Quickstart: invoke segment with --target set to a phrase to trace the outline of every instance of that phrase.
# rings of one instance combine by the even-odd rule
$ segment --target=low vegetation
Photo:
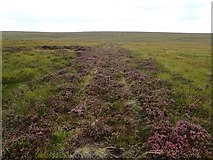
[[[78,42],[63,40],[9,40],[3,41],[3,73],[2,77],[3,83],[3,159],[50,158],[91,158],[95,159],[102,158],[120,158],[165,159],[182,159],[213,158],[213,146],[211,118],[210,91],[211,85],[210,48],[205,40],[183,43],[178,41],[170,42],[125,42],[109,43],[105,41],[100,42],[84,41]],[[176,38],[181,37],[179,34]]]
[[[210,47],[209,43],[198,43],[169,43],[168,44],[162,43],[122,43],[122,47],[128,49],[133,55],[147,59],[151,58],[157,62],[160,70],[154,77],[165,80],[171,84],[178,94],[177,100],[179,104],[186,107],[191,108],[196,116],[201,118],[205,117],[210,120],[211,116],[211,56]]]

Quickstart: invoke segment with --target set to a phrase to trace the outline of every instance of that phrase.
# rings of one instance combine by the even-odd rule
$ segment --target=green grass
[[[192,43],[168,43],[161,42],[156,43],[152,43],[121,43],[120,45],[124,48],[130,51],[130,53],[136,56],[148,59],[151,58],[155,60],[161,69],[156,76],[157,78],[165,80],[169,82],[173,85],[175,89],[181,96],[177,100],[179,99],[180,104],[187,106],[193,105],[196,101],[199,108],[197,112],[198,116],[200,110],[201,110],[207,113],[209,119],[211,115],[211,51],[210,53],[211,48],[208,43],[198,43],[200,44]],[[200,116],[204,116],[201,113]]]
[[[33,81],[37,81],[41,80],[44,76],[54,71],[64,67],[68,65],[69,63],[69,58],[73,58],[76,54],[72,51],[66,51],[68,52],[63,54],[59,54],[57,53],[61,51],[46,51],[33,49],[31,46],[32,50],[28,51],[18,51],[14,53],[7,52],[7,51],[3,53],[3,70],[2,68],[3,73],[2,77],[3,83],[3,96],[7,96],[9,92],[16,88],[20,84],[25,84],[28,82]],[[8,47],[5,44],[4,47]]]
[[[51,144],[44,148],[40,148],[38,152],[37,151],[37,156],[35,157],[40,158],[48,158],[46,157],[53,158],[66,158],[67,156],[66,152],[65,151],[66,144],[64,142],[67,137],[71,137],[68,132],[64,131],[62,128],[58,127],[59,128],[55,128],[54,132],[52,134],[52,140]]]

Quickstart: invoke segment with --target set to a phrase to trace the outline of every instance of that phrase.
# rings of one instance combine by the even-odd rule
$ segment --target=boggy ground
[[[76,53],[76,57],[70,60],[69,65],[55,72],[44,76],[41,80],[43,85],[50,84],[54,87],[50,90],[51,94],[42,100],[40,99],[34,101],[33,106],[29,101],[30,113],[16,115],[12,112],[7,112],[4,117],[3,126],[3,159],[24,159],[29,157],[48,158],[141,158],[149,159],[158,158],[166,159],[169,158],[177,159],[184,158],[212,158],[212,136],[202,127],[187,120],[174,121],[174,117],[183,113],[181,106],[178,106],[175,99],[175,93],[171,85],[159,79],[155,79],[153,75],[159,71],[158,65],[151,59],[146,60],[133,58],[126,50],[120,48],[115,44],[111,44],[102,48],[70,46],[64,47],[54,46],[38,46],[37,49],[44,50],[74,50]],[[6,109],[13,102],[3,102]],[[24,91],[20,91],[19,98],[24,96]],[[190,115],[190,109],[186,111]]]

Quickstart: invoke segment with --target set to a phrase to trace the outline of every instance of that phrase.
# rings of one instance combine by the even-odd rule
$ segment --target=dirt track
[[[142,124],[144,125],[144,121],[141,117],[148,106],[149,110],[152,107],[164,107],[168,105],[172,106],[173,100],[168,98],[168,90],[159,86],[160,82],[139,71],[142,69],[151,72],[155,72],[157,69],[155,65],[151,60],[141,61],[139,62],[123,50],[122,50],[112,44],[105,48],[96,49],[85,52],[80,52],[78,57],[71,62],[71,66],[63,70],[59,71],[51,77],[50,81],[54,81],[61,80],[63,78],[71,80],[71,85],[61,91],[57,97],[52,97],[50,102],[56,112],[65,113],[69,112],[73,117],[78,116],[69,124],[69,128],[78,123],[73,133],[77,134],[77,139],[73,143],[76,148],[86,145],[97,145],[94,143],[103,143],[104,147],[110,146],[116,144],[120,144],[125,146],[138,145],[133,143],[140,143],[136,138],[140,139],[139,131]],[[162,111],[162,115],[158,116],[164,116],[164,112]],[[74,69],[75,73],[70,74]],[[153,119],[152,114],[149,118]],[[72,104],[70,107],[70,100]],[[160,112],[156,114],[161,114]]]

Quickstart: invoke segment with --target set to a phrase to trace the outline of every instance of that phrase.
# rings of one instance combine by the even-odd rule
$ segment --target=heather
[[[158,76],[165,72],[170,73],[154,58],[139,57],[130,50],[125,49],[118,43],[90,43],[83,42],[77,44],[73,42],[47,41],[43,42],[37,41],[29,41],[17,42],[8,42],[3,47],[3,159],[49,158],[58,158],[123,159],[133,158],[144,159],[209,159],[213,158],[212,152],[213,144],[210,119],[208,109],[201,109],[200,103],[207,100],[208,94],[204,95],[202,100],[193,102],[194,96],[198,96],[198,91],[192,95],[181,94],[180,89],[167,79]],[[177,74],[173,76],[186,83],[186,79],[182,79]],[[191,96],[190,102],[186,99]],[[202,89],[199,93],[205,93]]]

